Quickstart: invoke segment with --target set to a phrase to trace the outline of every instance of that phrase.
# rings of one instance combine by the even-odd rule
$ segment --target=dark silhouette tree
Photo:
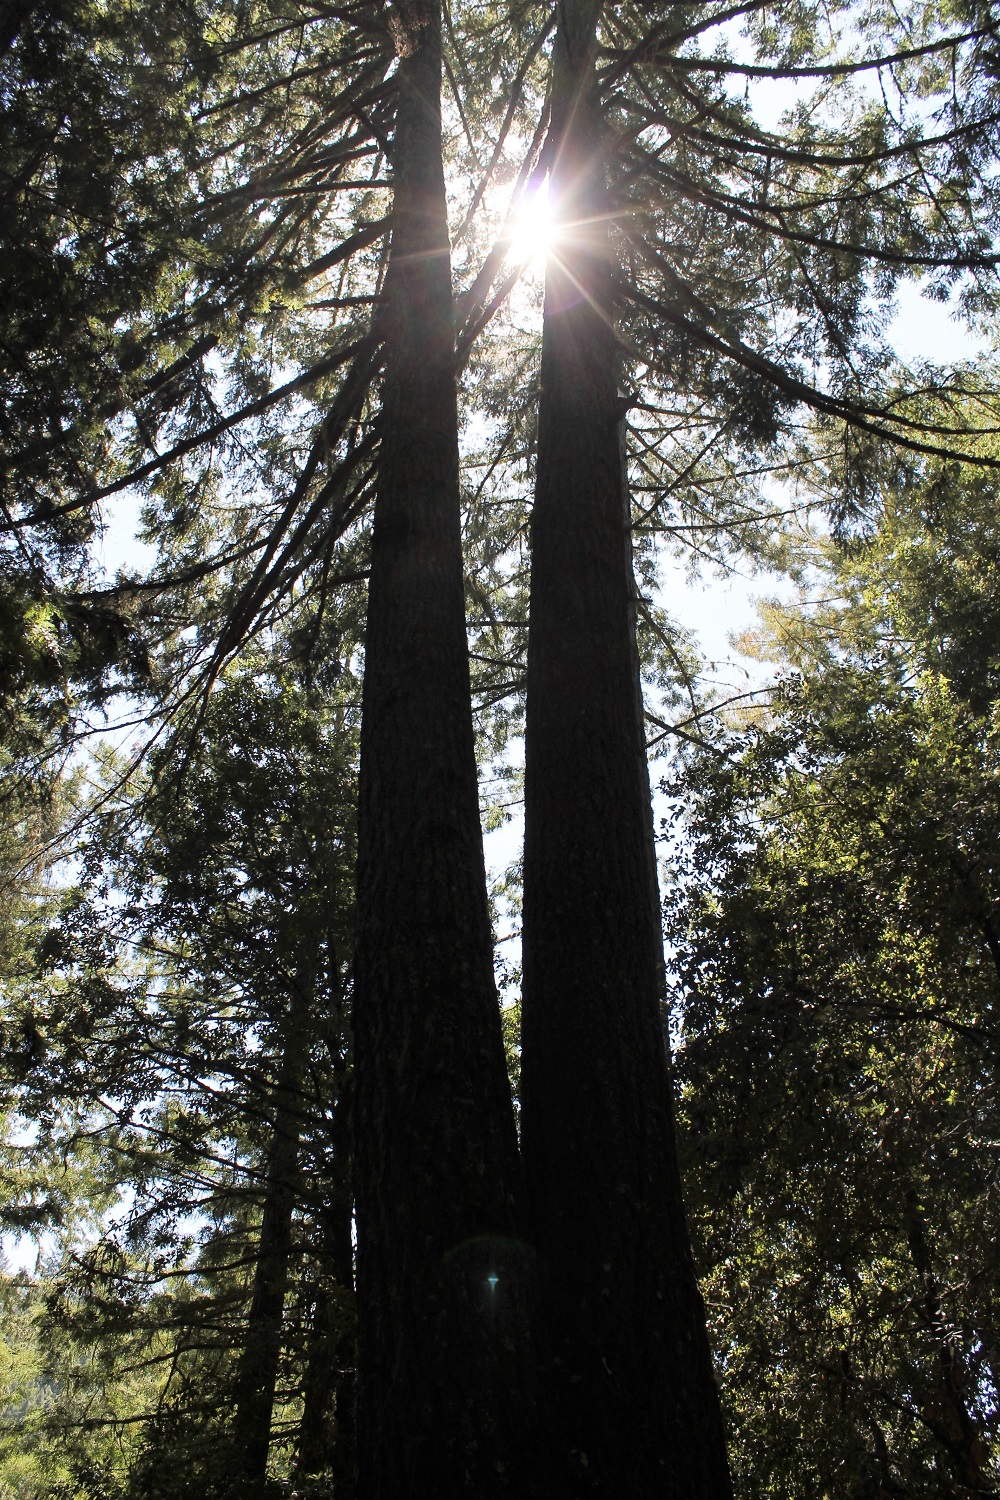
[[[523,1149],[559,1360],[572,1391],[576,1452],[600,1494],[720,1498],[730,1493],[720,1412],[683,1212],[661,1012],[665,981],[635,624],[635,599],[615,324],[609,188],[595,68],[597,5],[568,3],[561,9],[554,49],[550,193],[556,204],[556,234],[546,279],[529,621],[525,775],[522,1088]]]
[[[358,1440],[360,1493],[378,1500],[421,1494],[439,1497],[551,1494],[550,1433],[539,1386],[542,1338],[492,961],[471,708],[463,581],[453,309],[440,113],[441,15],[435,0],[408,0],[393,11],[398,97],[393,147],[393,229],[381,316],[385,366],[367,620],[359,804],[358,906],[354,1002],[359,1341]]]

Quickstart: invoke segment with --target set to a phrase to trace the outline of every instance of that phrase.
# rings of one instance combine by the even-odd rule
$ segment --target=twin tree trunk
[[[674,1140],[671,1092],[661,1010],[664,984],[661,928],[636,641],[629,509],[624,468],[605,159],[593,64],[599,3],[565,0],[555,41],[551,186],[559,226],[546,283],[536,488],[532,528],[526,738],[523,944],[522,1146],[538,1249],[546,1268],[547,1305],[558,1359],[572,1393],[576,1448],[600,1495],[638,1500],[723,1500],[732,1493],[702,1305],[691,1260]]]
[[[393,231],[385,293],[382,428],[369,592],[361,746],[357,933],[354,1010],[355,1055],[359,1493],[369,1500],[551,1496],[544,1454],[551,1437],[538,1395],[534,1256],[526,1246],[518,1154],[493,973],[471,709],[462,566],[452,294],[440,118],[441,36],[438,3],[395,7],[391,17],[398,56]]]
[[[361,756],[355,1005],[359,1492],[367,1500],[591,1494],[677,1500],[725,1500],[731,1493],[716,1391],[682,1208],[661,1017],[662,947],[634,623],[634,602],[612,311],[612,270],[599,116],[591,80],[598,6],[566,0],[556,44],[554,193],[574,222],[553,258],[546,298],[530,625],[526,786],[523,1086],[524,1147],[536,1243],[545,1263],[545,1310],[537,1305],[493,977],[470,701],[461,550],[453,315],[440,121],[440,7],[434,0],[393,9],[399,100],[394,150],[394,225],[385,297],[382,430],[369,597]],[[544,1402],[542,1318],[554,1332],[570,1438]]]

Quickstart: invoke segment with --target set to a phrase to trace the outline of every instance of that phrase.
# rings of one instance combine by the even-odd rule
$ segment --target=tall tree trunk
[[[523,948],[522,1146],[558,1357],[573,1393],[579,1461],[600,1495],[715,1500],[731,1495],[720,1411],[682,1205],[673,1129],[671,1089],[661,1021],[664,964],[635,634],[635,595],[618,389],[608,191],[593,62],[599,3],[565,0],[555,43],[551,188],[559,229],[547,269],[528,645]]]
[[[439,3],[416,1],[390,13],[398,55],[398,111],[393,153],[394,219],[385,301],[382,429],[369,596],[362,726],[354,1018],[355,1052],[359,1491],[366,1500],[551,1495],[540,1451],[548,1435],[538,1398],[533,1256],[522,1240],[520,1170],[493,975],[472,727],[461,548],[453,314],[440,119],[441,28]]]
[[[266,1475],[272,1415],[281,1345],[282,1318],[292,1249],[292,1219],[296,1199],[302,1116],[302,1074],[310,995],[306,989],[292,995],[284,1025],[279,1072],[271,1098],[273,1125],[265,1172],[265,1195],[247,1331],[236,1379],[233,1443],[235,1457],[234,1494],[258,1496]]]

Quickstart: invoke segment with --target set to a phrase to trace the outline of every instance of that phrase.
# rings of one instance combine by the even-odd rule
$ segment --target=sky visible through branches
[[[766,693],[771,674],[767,664],[747,656],[739,647],[739,637],[753,626],[761,598],[793,597],[788,578],[759,569],[752,572],[737,556],[726,574],[710,562],[693,573],[689,560],[670,555],[662,543],[659,549],[659,588],[656,600],[694,641],[702,661],[702,682],[720,702],[748,692]],[[987,353],[987,341],[967,328],[952,305],[929,299],[917,282],[903,282],[896,293],[896,313],[885,334],[900,360],[910,365],[924,360],[947,366]],[[485,830],[486,873],[497,902],[497,958],[503,994],[503,975],[519,969],[520,945],[517,914],[502,894],[508,870],[519,860],[523,836],[523,807],[503,781],[503,821]],[[523,264],[522,281],[515,288],[506,314],[526,331],[541,335],[541,301],[549,222],[545,185],[533,189],[528,208],[514,221],[510,260]],[[129,492],[104,502],[104,526],[98,553],[109,580],[120,568],[141,572],[153,562],[155,549],[136,535],[139,499]],[[801,91],[793,81],[750,85],[755,117],[762,127],[773,128]],[[28,1238],[20,1248],[8,1235],[5,1249],[13,1264],[30,1264],[34,1258],[34,1246]],[[504,766],[516,769],[523,763],[523,742],[514,737],[504,754]],[[784,486],[773,485],[776,510],[796,503]],[[663,811],[653,774],[654,814],[659,828]],[[490,799],[491,767],[483,766],[484,797]],[[475,415],[465,443],[477,435]],[[813,512],[812,524],[824,524]]]

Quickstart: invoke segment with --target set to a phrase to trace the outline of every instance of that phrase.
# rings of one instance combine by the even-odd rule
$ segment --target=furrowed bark
[[[533,1253],[522,1240],[520,1169],[493,976],[472,726],[461,551],[453,313],[440,123],[440,7],[431,1],[393,9],[399,100],[394,149],[394,219],[385,301],[382,427],[368,610],[360,779],[357,938],[355,970],[355,1187],[357,1224],[359,1493],[367,1500],[552,1495],[543,1452],[549,1438],[538,1392]]]
[[[577,1463],[597,1495],[681,1500],[725,1500],[732,1492],[701,1301],[692,1265],[675,1150],[670,1079],[662,1030],[663,958],[652,822],[635,635],[635,599],[614,330],[609,207],[593,61],[599,6],[590,0],[566,0],[556,39],[550,195],[561,227],[549,260],[545,302],[528,648],[523,945],[522,1147],[556,1347],[575,1411]]]

